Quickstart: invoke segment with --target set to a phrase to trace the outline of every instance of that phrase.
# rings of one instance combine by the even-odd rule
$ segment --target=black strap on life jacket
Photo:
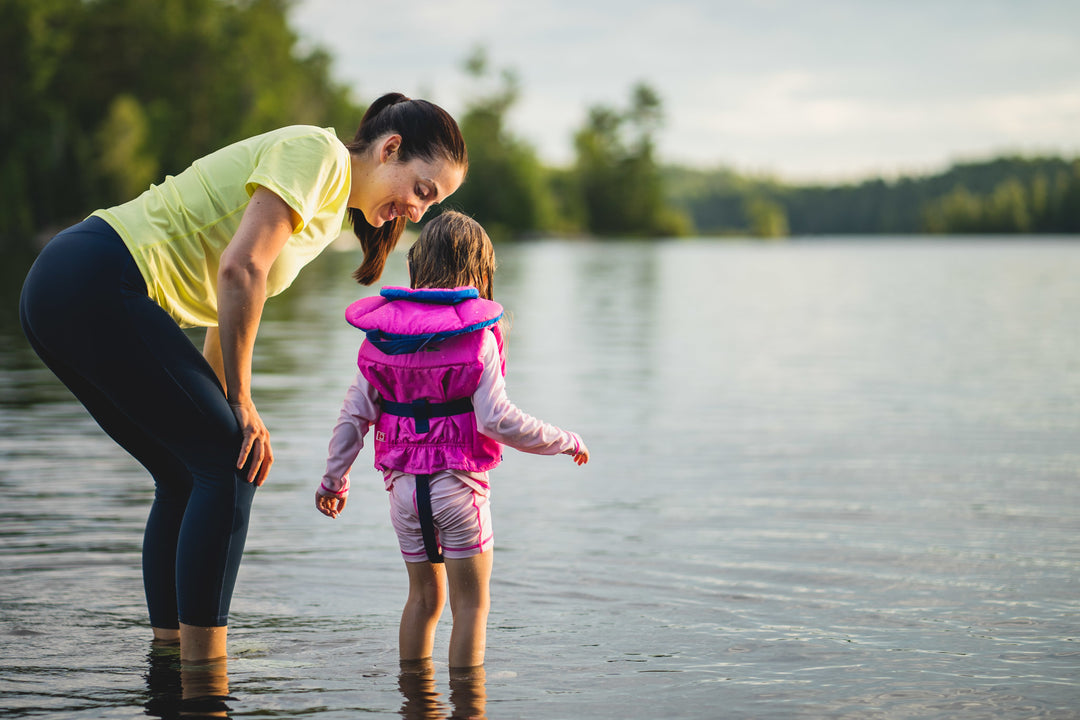
[[[429,561],[433,563],[443,563],[444,561],[437,538],[434,524],[430,493],[429,481],[432,476],[428,474],[417,474],[416,479],[416,503],[424,545]]]
[[[441,403],[432,403],[425,399],[417,400],[407,403],[391,401],[385,399],[381,400],[382,411],[388,414],[401,417],[411,417],[415,419],[416,433],[427,433],[430,429],[429,419],[435,417],[446,417],[474,412],[471,398],[466,397]]]
[[[474,412],[471,398],[466,397],[441,403],[432,403],[426,399],[416,400],[410,403],[405,403],[381,399],[382,412],[401,417],[410,417],[414,419],[416,432],[422,434],[430,431],[429,419],[435,417],[446,417]],[[431,474],[417,474],[416,479],[416,503],[426,553],[431,563],[443,563],[443,557],[437,539],[431,503],[429,482]]]

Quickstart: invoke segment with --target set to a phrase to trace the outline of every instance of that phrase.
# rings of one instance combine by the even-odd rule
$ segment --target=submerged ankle
[[[180,633],[179,629],[152,627],[153,637],[154,644],[178,644],[180,640]]]

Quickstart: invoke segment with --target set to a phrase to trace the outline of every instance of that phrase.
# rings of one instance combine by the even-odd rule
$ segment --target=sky
[[[573,160],[573,135],[594,105],[626,109],[636,83],[651,85],[662,101],[664,122],[656,136],[659,161],[701,168],[726,168],[793,181],[842,181],[936,172],[957,161],[985,159],[1003,154],[1080,156],[1080,0],[597,0],[379,0],[294,0],[290,18],[306,49],[319,45],[333,55],[333,77],[349,86],[360,103],[391,90],[428,99],[458,115],[486,86],[465,74],[463,61],[480,46],[493,69],[514,71],[522,91],[508,118],[511,133],[532,145],[546,164],[567,165]]]

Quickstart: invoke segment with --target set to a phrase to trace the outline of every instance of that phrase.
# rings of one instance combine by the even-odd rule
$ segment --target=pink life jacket
[[[359,370],[380,395],[382,411],[374,427],[375,467],[425,475],[447,468],[481,473],[495,467],[502,460],[501,444],[477,432],[471,400],[482,375],[481,347],[485,332],[493,332],[499,349],[501,370],[505,375],[504,345],[498,322],[504,313],[500,304],[479,298],[476,288],[432,289],[383,288],[379,296],[361,299],[347,307],[346,320],[367,334],[358,354]]]

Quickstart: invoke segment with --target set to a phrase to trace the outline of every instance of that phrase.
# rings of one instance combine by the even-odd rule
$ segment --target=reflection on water
[[[434,664],[429,659],[410,662],[402,662],[398,682],[399,688],[404,699],[399,713],[406,720],[428,720],[446,718],[447,708],[436,689]]]
[[[404,700],[399,712],[404,720],[443,720],[447,718],[481,720],[486,718],[486,695],[485,688],[486,674],[483,666],[465,669],[451,668],[449,672],[449,703],[443,700],[443,696],[437,691],[435,666],[431,659],[415,661],[402,661],[398,681],[399,688]]]
[[[149,652],[146,677],[147,697],[145,708],[146,715],[165,719],[180,718],[218,718],[229,717],[229,693],[226,658],[195,663],[181,663],[178,646],[155,645]]]
[[[450,702],[453,709],[452,718],[483,720],[486,718],[486,672],[483,666],[475,668],[461,669],[451,668],[449,680],[450,694]]]
[[[270,480],[259,492],[233,607],[227,685],[195,688],[221,674],[190,677],[148,642],[138,548],[153,489],[142,468],[112,445],[26,348],[11,317],[0,311],[0,709],[15,718],[166,717],[198,694],[222,703],[197,710],[283,717],[350,718],[384,716],[779,718],[799,717],[920,718],[1074,717],[1079,703],[1080,482],[1080,332],[1080,243],[1053,241],[916,241],[840,242],[535,243],[500,248],[496,293],[511,314],[508,392],[523,409],[583,433],[594,456],[587,467],[509,452],[492,479],[496,548],[486,676],[474,682],[451,674],[439,656],[420,673],[398,665],[397,626],[406,586],[381,484],[366,450],[354,469],[351,502],[344,517],[330,522],[311,507],[329,433],[355,366],[358,333],[342,321],[345,306],[364,292],[347,278],[358,258],[326,255],[306,270],[288,295],[270,300],[257,344],[255,395],[274,440],[276,463]],[[404,284],[403,257],[393,256],[386,282]],[[10,281],[1,308],[16,305]]]

